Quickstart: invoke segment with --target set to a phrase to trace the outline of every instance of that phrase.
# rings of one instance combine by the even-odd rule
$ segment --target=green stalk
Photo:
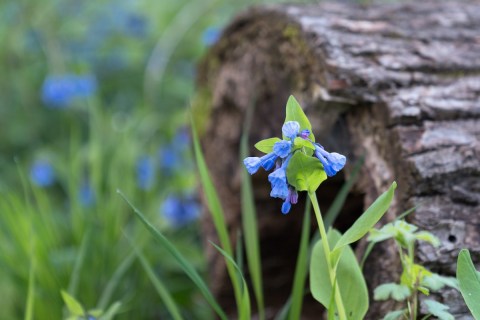
[[[322,243],[324,250],[328,267],[329,275],[332,287],[337,287],[338,289],[338,284],[336,282],[335,270],[332,267],[330,255],[331,252],[323,220],[316,195],[314,191],[309,191],[308,193],[313,206],[318,225]],[[345,308],[340,294],[340,290],[335,290],[335,302],[339,316],[339,320],[347,320]]]

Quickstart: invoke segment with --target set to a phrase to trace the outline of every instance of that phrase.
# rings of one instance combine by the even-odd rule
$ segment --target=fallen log
[[[336,224],[341,230],[349,226],[367,206],[395,180],[399,183],[394,204],[381,223],[386,223],[413,206],[419,206],[406,220],[440,237],[441,245],[436,249],[424,243],[418,247],[417,260],[428,268],[443,275],[454,276],[458,251],[462,248],[470,248],[475,263],[480,263],[480,1],[410,3],[366,6],[327,3],[307,6],[279,5],[252,8],[234,19],[200,64],[198,79],[199,92],[207,106],[208,118],[202,140],[206,158],[223,205],[233,242],[241,226],[240,179],[239,143],[247,109],[253,104],[253,119],[249,135],[250,145],[262,139],[277,135],[283,122],[285,102],[290,94],[294,94],[311,120],[317,138],[326,148],[347,155],[348,161],[344,174],[322,184],[317,194],[324,212],[360,157],[365,156],[363,169]],[[270,198],[266,175],[255,175],[253,181],[259,223],[266,302],[272,316],[285,302],[290,292],[298,245],[303,208],[297,205],[288,216],[281,215],[279,202]],[[387,242],[372,253],[366,265],[368,283],[371,290],[381,283],[398,280],[400,268],[393,243]],[[208,249],[213,287],[227,309],[233,304],[229,282],[222,259],[213,249]],[[446,289],[437,298],[449,306],[456,319],[471,319],[459,293]],[[372,302],[367,319],[379,319],[395,306],[390,302]],[[318,318],[320,306],[310,298],[306,298],[302,319]],[[207,215],[204,222],[205,238],[216,242],[212,224]],[[361,244],[356,247],[359,255],[365,246]]]

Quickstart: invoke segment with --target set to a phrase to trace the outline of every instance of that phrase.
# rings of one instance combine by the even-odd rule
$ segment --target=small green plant
[[[79,302],[72,296],[66,292],[62,290],[61,293],[64,302],[68,311],[68,315],[65,320],[112,320],[119,310],[121,306],[121,302],[116,302],[111,305],[105,312],[100,309],[96,309],[86,310],[83,305]]]
[[[459,285],[460,291],[468,307],[475,319],[480,319],[480,273],[476,270],[471,258],[469,250],[462,249],[459,254],[457,262],[457,272],[456,274]]]
[[[384,226],[380,229],[373,229],[370,234],[367,240],[373,243],[377,243],[389,239],[394,239],[398,249],[403,271],[401,275],[399,283],[388,283],[382,284],[374,290],[374,300],[383,300],[392,299],[405,302],[405,308],[400,310],[390,311],[384,318],[385,320],[406,319],[417,320],[419,305],[419,294],[429,295],[430,291],[437,291],[446,286],[452,287],[458,289],[458,285],[456,279],[452,277],[446,277],[432,272],[419,264],[415,263],[415,242],[420,241],[428,242],[436,248],[440,243],[439,239],[432,234],[426,231],[419,231],[417,227],[402,220],[397,220]],[[452,320],[455,318],[448,311],[449,307],[434,300],[426,299],[422,303],[429,314],[425,318],[432,315],[442,320]]]

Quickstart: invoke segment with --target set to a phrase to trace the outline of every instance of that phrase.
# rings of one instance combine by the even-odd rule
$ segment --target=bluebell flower
[[[148,156],[143,156],[137,160],[136,168],[137,174],[137,180],[138,186],[142,189],[146,190],[150,189],[153,185],[155,176],[155,166],[153,158]]]
[[[126,16],[125,21],[125,28],[127,33],[135,37],[140,38],[144,37],[147,33],[147,25],[148,27],[147,21],[144,16],[138,14],[132,13],[131,13]]]
[[[283,202],[281,210],[283,214],[287,214],[290,210],[291,208],[291,204],[289,200],[287,198],[284,203]]]
[[[286,170],[290,157],[288,157],[283,163],[281,167],[277,169],[273,172],[269,174],[268,179],[271,184],[272,188],[270,195],[272,197],[280,198],[282,199],[286,199],[288,195],[288,184],[286,176]]]
[[[294,189],[291,185],[288,189],[288,193],[283,204],[282,203],[282,208],[281,210],[283,214],[287,214],[290,211],[291,207],[292,204],[296,204],[298,201],[298,193],[295,188]]]
[[[55,181],[55,174],[54,170],[52,166],[48,161],[44,160],[36,160],[32,165],[30,169],[30,177],[33,183],[38,186],[43,187],[51,186]]]
[[[207,46],[211,46],[215,44],[218,40],[220,38],[221,32],[218,28],[214,27],[207,27],[209,28],[205,29],[202,35],[202,42]]]
[[[278,157],[274,152],[267,154],[260,158],[258,157],[248,157],[243,160],[244,164],[247,170],[250,174],[253,174],[257,172],[260,167],[262,167],[267,171],[271,170],[274,166],[275,162]]]
[[[291,153],[292,147],[292,142],[290,141],[282,140],[277,142],[276,142],[273,147],[273,152],[278,156],[281,158],[285,158]]]
[[[81,185],[79,190],[78,197],[80,204],[85,207],[89,207],[93,205],[95,203],[96,199],[95,193],[89,181],[85,180]]]
[[[171,226],[176,227],[181,227],[199,218],[200,212],[200,205],[191,197],[181,198],[171,195],[166,198],[162,204],[161,208],[161,212],[163,216]]]
[[[93,95],[97,87],[96,79],[91,75],[80,75],[66,74],[64,75],[48,76],[45,80],[42,87],[42,99],[45,104],[53,108],[67,108],[75,98],[84,98]]]
[[[283,135],[293,141],[297,135],[300,129],[300,124],[296,121],[287,121],[282,127],[282,131]]]
[[[315,155],[321,162],[328,177],[332,177],[345,166],[346,161],[346,157],[340,154],[334,152],[330,153],[324,150],[322,146],[318,144],[315,144]]]
[[[166,147],[161,149],[159,153],[160,163],[160,168],[164,169],[168,171],[171,171],[178,167],[181,163],[181,157],[176,150],[175,150],[170,147]]]

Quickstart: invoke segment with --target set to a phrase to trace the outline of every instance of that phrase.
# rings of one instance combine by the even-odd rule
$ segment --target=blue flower
[[[288,189],[288,194],[283,204],[282,203],[282,208],[281,210],[283,214],[287,214],[290,211],[291,207],[292,204],[296,204],[298,201],[298,193],[295,188],[294,188],[290,186]]]
[[[32,165],[30,169],[30,177],[33,183],[38,186],[43,187],[51,186],[55,181],[55,176],[54,169],[48,161],[44,160],[36,160]]]
[[[69,74],[64,75],[48,76],[45,80],[42,87],[42,99],[45,104],[53,108],[67,108],[75,98],[84,98],[93,95],[97,87],[96,79],[90,75],[84,75],[84,76]]]
[[[340,154],[336,153],[330,153],[324,150],[322,146],[316,143],[315,148],[315,155],[321,162],[328,177],[332,177],[339,171],[343,168],[346,162],[346,157]]]
[[[287,121],[282,127],[282,131],[283,135],[293,141],[297,135],[300,129],[300,124],[296,121]]]
[[[81,205],[85,207],[89,207],[91,206],[95,203],[96,197],[95,198],[95,193],[89,181],[87,180],[85,181],[84,181],[80,187],[78,195],[78,198]]]
[[[148,156],[143,156],[138,159],[136,166],[137,176],[137,181],[138,185],[141,189],[148,190],[153,186],[155,174],[155,167],[153,158]]]
[[[282,199],[286,199],[288,195],[289,190],[288,189],[288,184],[286,176],[286,170],[290,157],[288,157],[283,163],[281,167],[277,169],[273,172],[269,174],[268,179],[271,184],[272,188],[270,195],[272,197],[280,198]]]
[[[278,156],[282,158],[286,158],[290,153],[292,148],[292,142],[290,141],[283,140],[275,143],[273,147],[273,152]]]
[[[283,214],[287,214],[290,210],[291,208],[291,204],[289,200],[287,199],[282,205],[282,206],[281,210]]]
[[[218,28],[214,27],[207,27],[209,28],[205,29],[202,35],[202,42],[207,46],[211,46],[215,44],[218,40],[220,38],[221,32]]]
[[[147,29],[148,25],[147,21],[144,16],[143,16],[139,14],[131,13],[126,16],[125,21],[125,26],[126,32],[134,37],[140,38],[144,37],[147,33]]]
[[[181,227],[199,218],[200,212],[200,207],[198,203],[191,197],[187,197],[183,199],[173,195],[171,195],[166,198],[161,207],[161,212],[163,216],[168,222],[171,226],[176,227]]]
[[[278,157],[275,153],[269,153],[260,158],[258,157],[248,157],[243,160],[244,164],[247,170],[251,175],[257,172],[260,167],[262,167],[267,171],[271,170],[274,166],[275,162]]]

